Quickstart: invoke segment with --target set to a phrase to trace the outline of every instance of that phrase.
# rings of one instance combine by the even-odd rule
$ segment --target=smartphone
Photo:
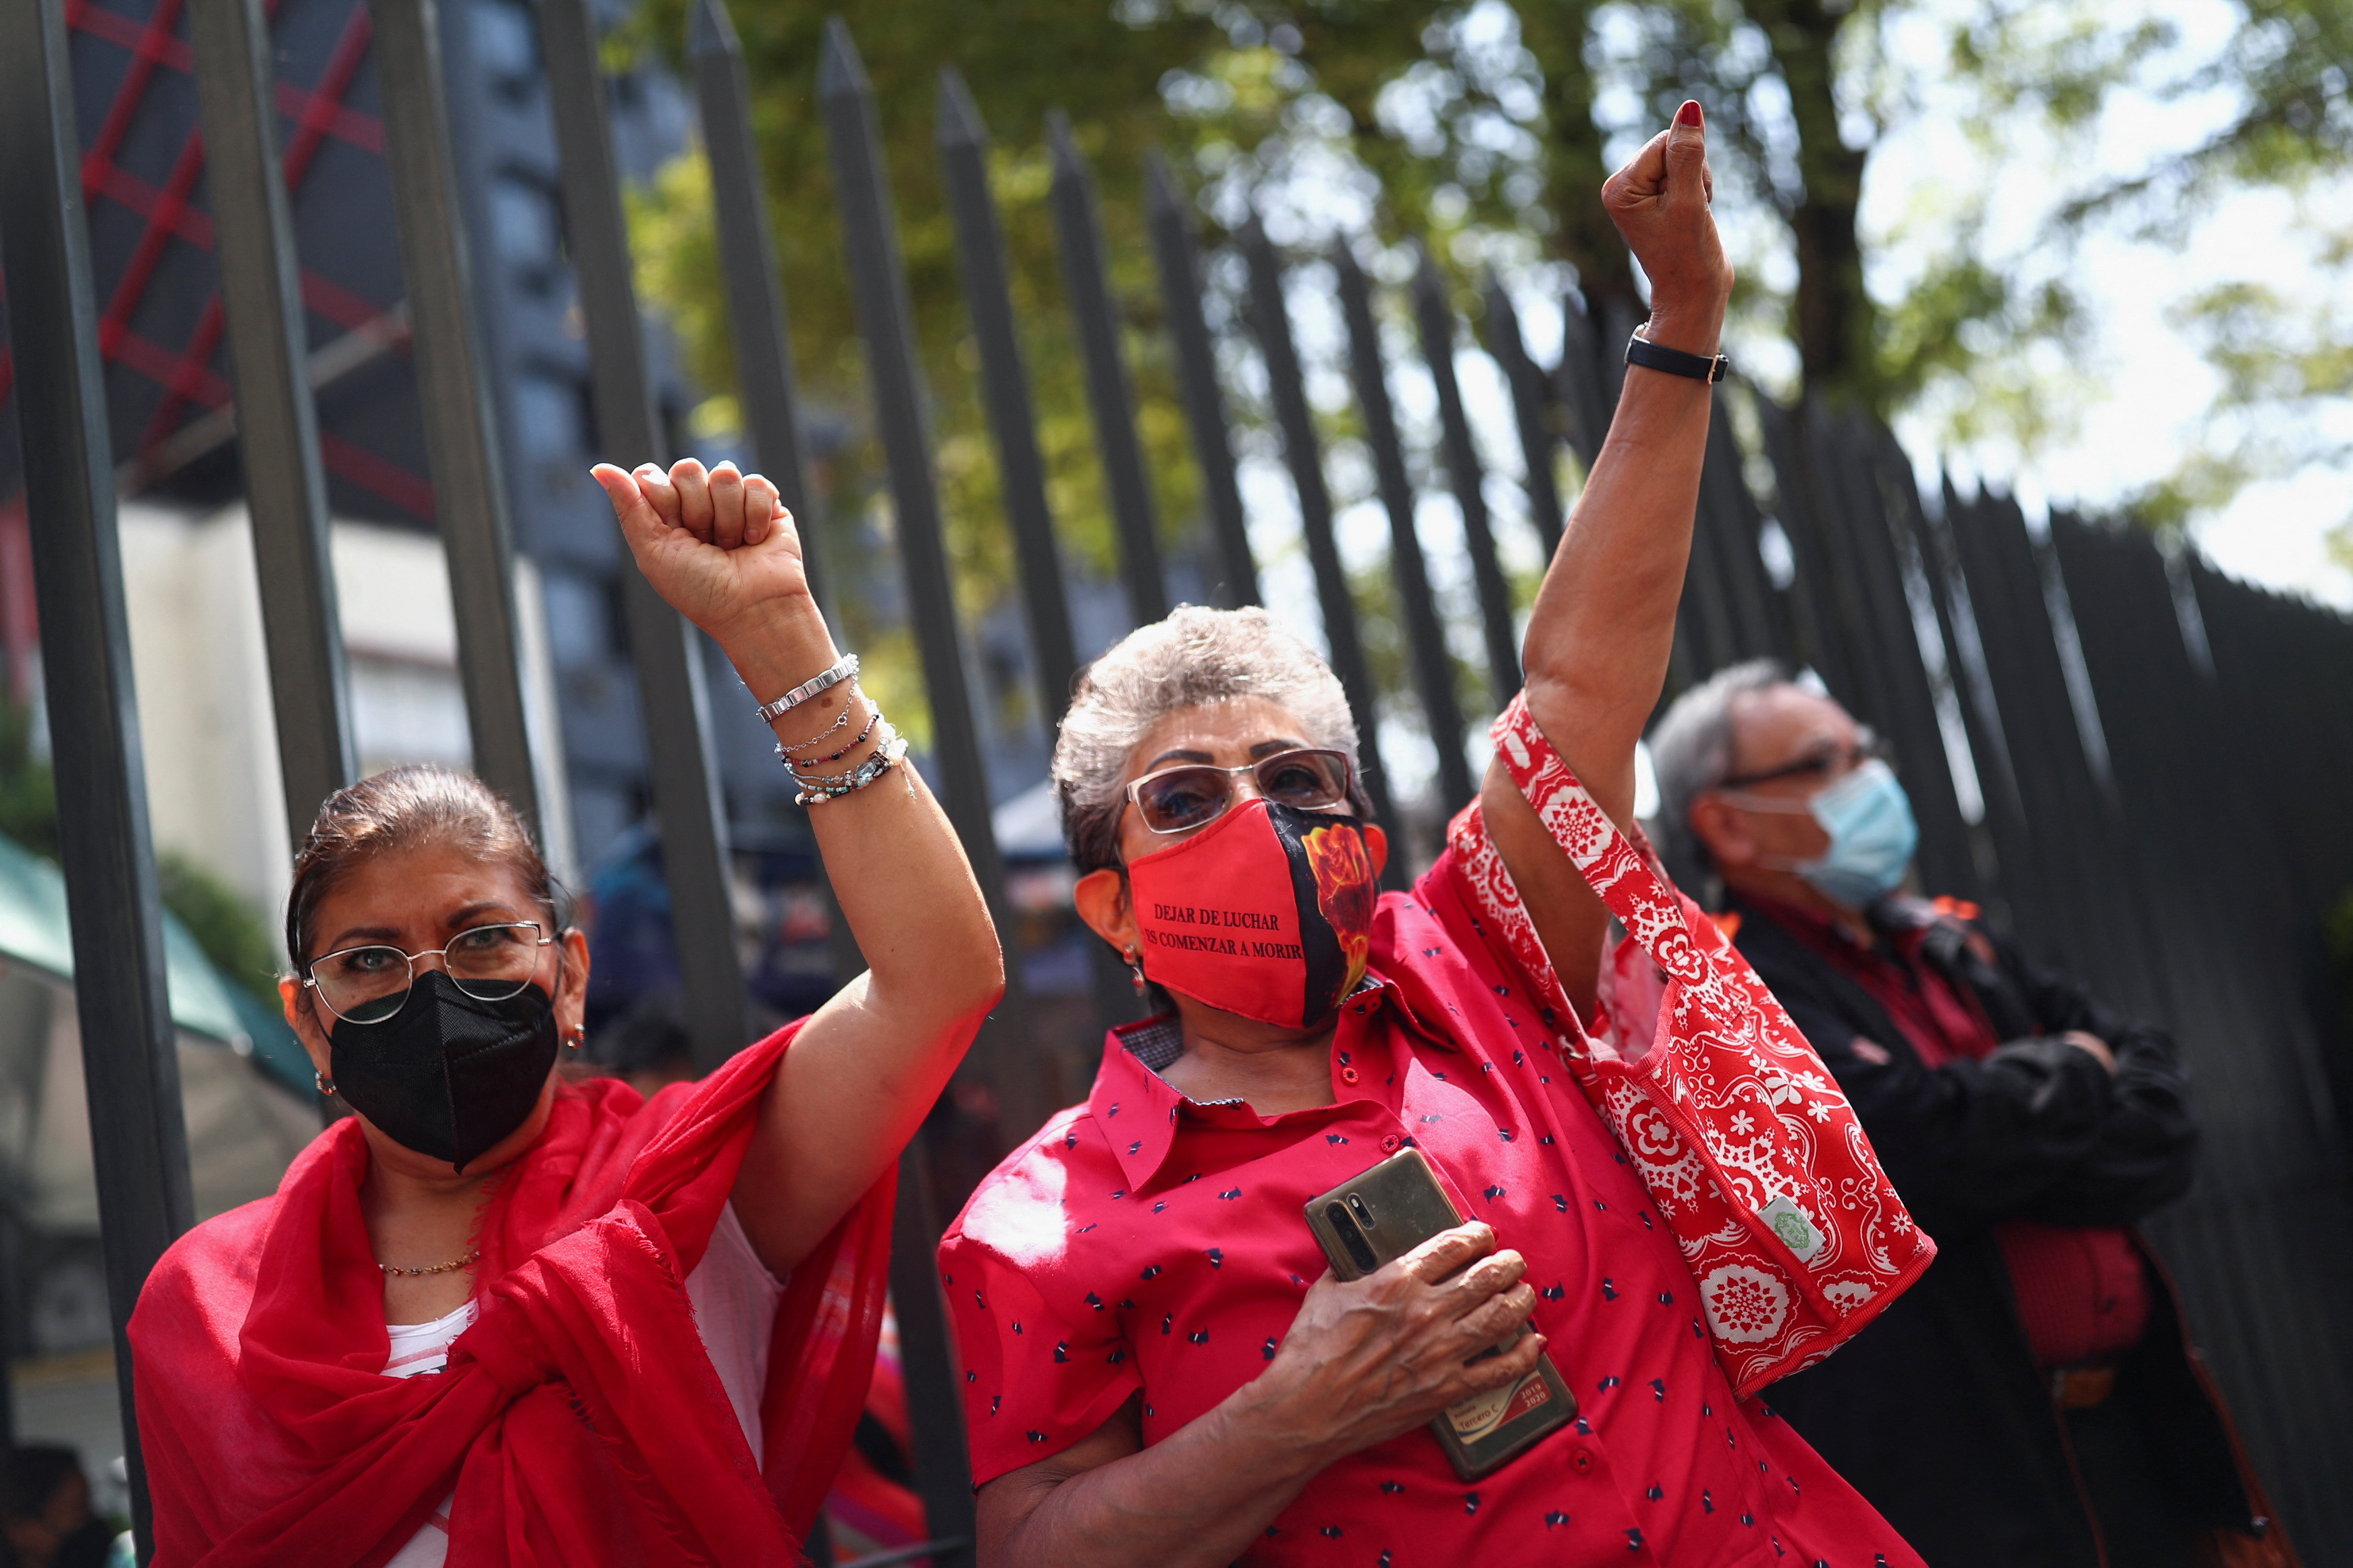
[[[1307,1204],[1304,1215],[1338,1279],[1358,1279],[1463,1221],[1421,1152],[1409,1147]],[[1431,1429],[1459,1478],[1468,1482],[1492,1472],[1577,1416],[1577,1401],[1546,1352],[1540,1352],[1535,1370],[1515,1384],[1462,1401],[1432,1421]],[[1527,1331],[1524,1326],[1512,1338],[1481,1353],[1478,1360],[1502,1353]]]

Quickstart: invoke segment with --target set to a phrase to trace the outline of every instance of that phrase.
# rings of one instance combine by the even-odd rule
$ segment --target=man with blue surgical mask
[[[1892,1180],[1941,1253],[1921,1283],[1833,1358],[1772,1388],[1767,1398],[1936,1568],[2176,1568],[2193,1563],[2284,1564],[2295,1562],[2185,1332],[2181,1310],[2137,1223],[2191,1184],[2198,1137],[2186,1074],[2165,1034],[2110,1010],[2069,977],[2031,963],[1969,906],[1906,889],[1918,832],[1893,758],[1836,701],[1762,660],[1725,670],[1678,699],[1651,732],[1661,847],[1687,887],[1712,874],[1723,889],[1719,920],[1839,1079]]]

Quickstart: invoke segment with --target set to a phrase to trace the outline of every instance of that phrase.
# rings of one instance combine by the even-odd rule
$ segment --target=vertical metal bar
[[[999,484],[1014,538],[1040,715],[1050,738],[1068,708],[1079,667],[1060,552],[1053,529],[1028,374],[1019,343],[997,211],[987,178],[988,132],[960,75],[949,68],[940,74],[936,133],[966,304],[979,353],[986,409],[998,461]],[[1106,1026],[1127,1021],[1137,1012],[1127,973],[1106,944],[1090,942],[1091,973],[1098,1009]]]
[[[827,23],[818,80],[837,205],[893,499],[905,581],[929,698],[945,805],[1001,933],[1010,932],[987,781],[965,684],[951,574],[944,544],[925,397],[871,87],[844,21],[837,15]],[[893,1241],[893,1271],[902,1306],[916,1479],[932,1538],[971,1540],[974,1517],[960,1405],[933,1251],[939,1233],[920,1158],[912,1149],[902,1163],[900,1222]],[[998,1094],[1000,1142],[1016,1142],[1044,1121],[1044,1082],[1021,1032],[1026,1020],[1018,950],[1008,940],[1008,997],[981,1033],[980,1054]],[[976,1557],[968,1543],[934,1555],[944,1568],[969,1568]]]
[[[914,1488],[923,1506],[927,1539],[956,1543],[928,1554],[934,1568],[974,1568],[976,1518],[962,1401],[935,1249],[943,1228],[934,1207],[921,1139],[901,1154],[890,1263],[892,1304],[897,1320],[914,1468]]]
[[[308,368],[308,347],[288,195],[280,172],[268,23],[259,0],[198,0],[190,9],[190,35],[204,129],[206,172],[237,395],[237,423],[259,583],[290,841],[300,847],[321,802],[353,780],[355,761],[345,703],[344,665],[332,577],[328,510]]]
[[[723,279],[744,427],[759,470],[777,485],[790,505],[806,513],[813,505],[805,428],[791,354],[787,310],[781,291],[772,221],[752,125],[750,97],[740,42],[723,0],[695,0],[689,19],[688,53],[705,153],[710,166]],[[830,606],[827,580],[808,516],[799,525],[804,564],[813,595],[820,605]]]
[[[1524,458],[1524,488],[1547,562],[1556,550],[1565,527],[1554,462],[1557,437],[1552,424],[1554,409],[1543,374],[1528,353],[1516,308],[1499,275],[1490,268],[1484,284],[1486,348],[1505,374],[1513,397],[1516,426]]]
[[[912,616],[931,706],[934,757],[943,780],[944,805],[1008,948],[1006,999],[983,1031],[979,1044],[1000,1104],[1000,1131],[1008,1145],[1033,1131],[1055,1108],[1046,1102],[1046,1084],[1028,1049],[1018,945],[1010,939],[1001,861],[994,837],[989,791],[966,684],[952,578],[944,542],[925,394],[915,346],[913,317],[870,83],[845,24],[837,16],[828,20],[818,84],[860,331],[863,339],[892,490]]]
[[[1335,242],[1332,253],[1339,281],[1339,296],[1348,333],[1351,366],[1375,465],[1379,493],[1391,525],[1392,562],[1398,601],[1408,633],[1417,686],[1437,759],[1440,794],[1449,816],[1469,801],[1474,789],[1463,742],[1465,724],[1455,689],[1454,670],[1416,529],[1414,491],[1406,471],[1401,441],[1386,378],[1366,279],[1345,239]]]
[[[1097,444],[1120,544],[1121,574],[1134,624],[1142,626],[1165,617],[1169,607],[1157,537],[1156,510],[1134,421],[1133,395],[1121,351],[1119,314],[1110,286],[1098,204],[1092,172],[1073,142],[1068,117],[1057,109],[1047,117],[1054,168],[1050,201],[1061,267],[1082,354]]]
[[[1760,514],[1743,471],[1743,460],[1722,389],[1715,396],[1702,479],[1702,515],[1714,521],[1711,528],[1735,623],[1735,658],[1789,657],[1788,637],[1778,614],[1776,591],[1767,573],[1759,547]]]
[[[1497,708],[1508,703],[1522,683],[1510,588],[1501,571],[1483,495],[1482,468],[1466,416],[1454,368],[1453,311],[1443,279],[1427,247],[1417,244],[1418,262],[1413,290],[1424,355],[1436,388],[1449,479],[1460,508],[1480,606],[1485,647]]]
[[[735,940],[725,818],[709,743],[703,665],[693,630],[635,569],[624,569],[625,612],[671,915],[685,1017],[699,1072],[721,1065],[749,1038],[747,999]],[[656,412],[642,321],[638,311],[595,18],[587,0],[539,0],[539,19],[559,152],[565,231],[588,337],[598,440],[608,458],[626,468],[662,458],[667,447]]]
[[[1572,288],[1566,295],[1562,305],[1564,330],[1561,357],[1552,374],[1556,402],[1567,416],[1567,437],[1581,466],[1589,474],[1604,439],[1612,412],[1612,399],[1603,376],[1597,325],[1587,313],[1581,294]]]
[[[1837,610],[1831,552],[1799,438],[1798,414],[1760,393],[1756,401],[1767,454],[1774,472],[1778,489],[1777,513],[1796,565],[1789,596],[1799,656],[1833,692],[1842,696],[1855,689],[1849,647]]]
[[[744,425],[759,470],[776,484],[796,512],[803,564],[814,600],[831,620],[833,605],[816,524],[816,501],[807,462],[807,445],[792,359],[787,311],[779,283],[772,221],[752,127],[749,89],[740,45],[723,0],[697,0],[689,19],[688,52],[713,193],[713,208]],[[836,982],[844,984],[865,965],[827,881],[822,887]]]
[[[1850,500],[1848,534],[1852,569],[1863,617],[1864,638],[1881,679],[1883,724],[1907,761],[1910,790],[1920,820],[1923,870],[1947,891],[1968,899],[1980,896],[1976,860],[1936,716],[1935,697],[1889,519],[1889,490],[1910,491],[1914,482],[1906,462],[1899,475],[1882,464],[1877,428],[1866,416],[1852,413],[1827,426],[1825,448]],[[1941,655],[1948,668],[1952,658],[1948,647]]]
[[[0,258],[7,280],[11,347],[26,395],[16,398],[69,924],[78,983],[75,989],[134,1530],[144,1559],[153,1547],[132,1394],[127,1323],[143,1282],[163,1251],[193,1223],[193,1204],[124,605],[105,386],[94,329],[100,314],[91,278],[67,30],[61,0],[19,0],[0,8]]]
[[[937,140],[965,300],[980,358],[985,404],[997,458],[1000,487],[1014,538],[1042,719],[1050,731],[1067,709],[1079,663],[1065,594],[1062,563],[1051,520],[1029,377],[1019,343],[997,211],[987,180],[988,133],[960,75],[949,68],[941,73],[937,104]]]
[[[1179,191],[1157,150],[1148,153],[1145,164],[1146,215],[1176,360],[1176,374],[1199,469],[1220,579],[1213,596],[1228,608],[1261,603],[1261,592],[1248,534],[1214,348],[1202,305],[1202,282],[1190,206]]]
[[[1255,217],[1239,237],[1249,267],[1251,326],[1265,362],[1287,464],[1294,482],[1305,543],[1314,576],[1332,668],[1343,685],[1358,731],[1363,780],[1377,816],[1385,823],[1398,824],[1378,749],[1377,694],[1358,630],[1354,602],[1334,537],[1332,505],[1320,464],[1320,450],[1284,299],[1282,264]],[[1385,880],[1402,886],[1402,855],[1392,855]]]
[[[439,531],[447,558],[474,770],[543,833],[542,788],[563,788],[559,757],[536,770],[522,673],[521,632],[514,599],[513,547],[487,355],[481,340],[442,71],[438,0],[368,0],[403,279],[410,310],[418,396]]]

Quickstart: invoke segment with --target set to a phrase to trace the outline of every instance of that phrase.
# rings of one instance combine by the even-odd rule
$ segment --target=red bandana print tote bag
[[[1537,730],[1520,697],[1492,728],[1499,757],[1549,831],[1657,970],[1656,1036],[1645,1050],[1621,1052],[1607,1026],[1562,1043],[1572,1077],[1624,1147],[1680,1246],[1700,1290],[1719,1361],[1741,1396],[1817,1363],[1869,1322],[1924,1271],[1936,1252],[1885,1178],[1855,1113],[1809,1043],[1723,932],[1611,822]],[[1566,1017],[1573,1016],[1507,870],[1473,811],[1457,819],[1454,847],[1475,908],[1493,922],[1514,957]],[[1622,1005],[1633,976],[1621,949],[1618,993]]]

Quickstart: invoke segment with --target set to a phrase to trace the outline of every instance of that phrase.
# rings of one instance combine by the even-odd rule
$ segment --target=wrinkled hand
[[[1664,346],[1696,353],[1714,354],[1735,271],[1725,257],[1712,213],[1712,176],[1707,167],[1704,118],[1696,101],[1685,101],[1670,128],[1654,137],[1604,184],[1603,204],[1651,283],[1652,317],[1646,337]]]
[[[598,464],[591,472],[607,494],[638,568],[666,601],[730,650],[780,617],[814,614],[798,533],[774,485],[761,475],[743,476],[730,461],[710,470],[689,458],[665,471],[649,463],[630,474],[610,464]]]
[[[1531,1331],[1502,1354],[1472,1363],[1469,1359],[1503,1342],[1526,1321],[1535,1304],[1535,1290],[1521,1281],[1526,1264],[1515,1250],[1495,1251],[1493,1229],[1476,1222],[1448,1230],[1362,1279],[1343,1284],[1327,1271],[1309,1291],[1272,1363],[1251,1386],[1254,1410],[1285,1446],[1321,1452],[1330,1461],[1422,1426],[1444,1409],[1472,1395],[1510,1385],[1533,1370],[1544,1336]]]

